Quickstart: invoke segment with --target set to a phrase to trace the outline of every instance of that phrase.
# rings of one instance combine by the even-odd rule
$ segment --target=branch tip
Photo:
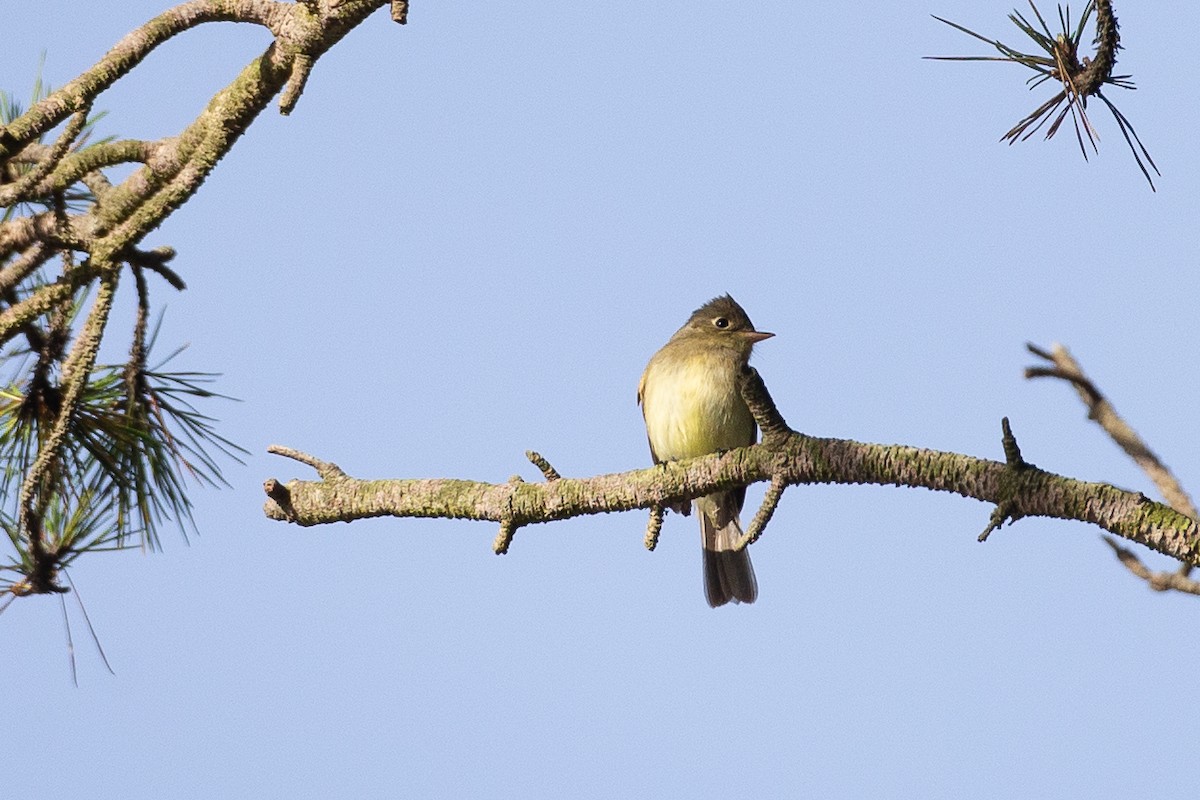
[[[741,551],[758,540],[774,513],[787,486],[785,479],[778,475],[774,475],[766,492],[762,503],[746,531],[735,547],[736,551]]]
[[[1053,361],[1053,356],[1047,351],[1037,346],[1031,342],[1026,342],[1026,349],[1032,354],[1049,361]]]
[[[652,505],[650,509],[650,513],[644,540],[644,545],[648,551],[653,552],[656,548],[664,521],[664,508],[660,505]]]
[[[391,15],[394,22],[403,25],[407,24],[407,17],[409,6],[408,0],[392,0],[391,7]]]
[[[1006,462],[1009,467],[1013,469],[1024,469],[1030,466],[1023,458],[1007,417],[1002,418],[1002,445],[1004,450]]]
[[[493,550],[496,555],[505,555],[509,550],[517,528],[519,527],[512,518],[501,520],[499,531],[493,543]]]
[[[525,454],[527,459],[536,466],[541,471],[547,482],[552,482],[561,479],[561,474],[541,455],[535,451],[527,450]]]
[[[1200,596],[1200,582],[1188,577],[1186,567],[1182,570],[1156,572],[1147,568],[1134,552],[1112,537],[1106,535],[1101,538],[1109,545],[1120,562],[1135,576],[1145,581],[1150,589],[1161,592],[1173,590]]]
[[[999,529],[1007,521],[1016,521],[1016,517],[1009,514],[1010,503],[1006,502],[997,505],[990,516],[988,525],[978,536],[977,541],[981,542],[986,542],[991,533]]]
[[[313,58],[306,53],[297,53],[292,64],[292,69],[280,98],[279,105],[280,113],[285,116],[291,113],[303,92],[314,63]]]
[[[334,463],[320,460],[315,457],[289,447],[277,445],[271,445],[267,447],[267,452],[289,458],[314,468],[323,481],[330,481],[348,478],[347,474]]]
[[[161,246],[147,251],[131,247],[125,252],[124,257],[131,265],[149,270],[156,273],[178,291],[186,290],[186,284],[180,276],[173,270],[166,266],[177,254],[175,248],[168,246]]]

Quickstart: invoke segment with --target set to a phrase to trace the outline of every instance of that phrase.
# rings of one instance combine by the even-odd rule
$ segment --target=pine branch
[[[315,457],[276,446],[268,449],[319,469],[321,481],[266,481],[268,500],[263,509],[268,518],[308,526],[383,516],[467,519],[499,523],[506,548],[512,532],[524,525],[641,508],[653,511],[646,544],[650,548],[657,532],[654,511],[719,490],[766,481],[773,484],[753,531],[760,535],[784,487],[803,484],[869,484],[918,487],[957,494],[997,505],[988,533],[1007,521],[1036,516],[1083,521],[1191,564],[1200,564],[1200,528],[1194,520],[1146,497],[1104,484],[1080,481],[1039,469],[1021,459],[1006,422],[1005,450],[1009,455],[1004,462],[900,445],[882,445],[810,436],[777,428],[759,444],[722,453],[615,474],[537,482],[515,480],[499,484],[457,479],[362,480],[350,477]],[[753,369],[742,379],[742,391],[762,427],[782,420]]]
[[[195,193],[244,132],[277,96],[284,115],[294,108],[318,59],[378,8],[398,5],[391,0],[189,0],[154,18],[122,39],[93,67],[53,92],[38,79],[28,111],[4,97],[0,105],[0,244],[0,345],[7,345],[12,384],[0,388],[0,486],[20,491],[0,494],[0,522],[15,550],[13,561],[0,567],[19,576],[0,583],[12,595],[66,591],[57,578],[64,566],[83,552],[124,547],[129,533],[142,532],[144,544],[157,545],[156,525],[164,518],[191,519],[185,478],[212,485],[224,482],[213,454],[237,458],[240,449],[216,433],[211,420],[191,404],[198,398],[220,397],[207,387],[211,374],[163,371],[146,363],[151,344],[146,273],[153,272],[181,291],[185,280],[167,265],[175,253],[170,247],[145,248],[141,241]],[[135,68],[160,44],[206,23],[231,21],[262,26],[273,40],[179,135],[152,141],[110,139],[87,143],[98,116],[89,115],[96,97]],[[96,366],[96,354],[107,327],[114,288],[126,268],[133,272],[139,300],[129,360],[125,365]],[[69,344],[71,315],[94,294],[92,311]],[[103,170],[127,164],[138,167],[119,184],[110,183]]]
[[[1072,122],[1076,139],[1084,159],[1088,159],[1088,144],[1096,153],[1099,137],[1087,114],[1088,97],[1098,97],[1111,112],[1139,168],[1152,190],[1156,191],[1150,171],[1162,175],[1128,119],[1102,91],[1107,86],[1131,90],[1135,88],[1129,75],[1113,75],[1117,52],[1121,47],[1118,23],[1110,0],[1088,0],[1077,20],[1071,21],[1069,6],[1058,5],[1060,33],[1052,32],[1033,1],[1029,0],[1036,25],[1015,9],[1008,18],[1042,52],[1024,53],[1017,48],[979,34],[959,24],[935,15],[935,19],[991,46],[998,52],[999,56],[930,56],[926,59],[948,61],[993,61],[1015,63],[1035,73],[1028,81],[1032,90],[1047,80],[1057,81],[1061,89],[1014,125],[1001,139],[1011,144],[1026,140],[1049,123],[1044,138],[1053,138],[1069,115]],[[1080,57],[1079,52],[1084,29],[1095,14],[1095,55]]]

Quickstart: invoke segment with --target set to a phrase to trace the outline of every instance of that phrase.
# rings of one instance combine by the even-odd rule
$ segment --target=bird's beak
[[[744,337],[752,343],[756,343],[772,337],[776,334],[771,332],[753,331],[746,331],[741,334]]]

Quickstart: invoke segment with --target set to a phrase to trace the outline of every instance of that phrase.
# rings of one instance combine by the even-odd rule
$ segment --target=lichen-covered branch
[[[180,33],[205,23],[223,21],[256,23],[271,28],[273,19],[286,14],[290,4],[265,0],[193,0],[179,5],[159,15],[123,38],[94,66],[31,108],[19,119],[0,129],[0,160],[18,151],[27,143],[36,139],[52,129],[74,111],[83,107],[137,66],[157,47]]]
[[[287,510],[270,497],[264,508],[267,517],[306,526],[383,516],[484,520],[499,523],[504,529],[592,514],[663,507],[731,487],[771,481],[771,508],[787,485],[831,483],[924,487],[1004,506],[1006,519],[1040,516],[1086,522],[1189,563],[1200,563],[1200,529],[1194,520],[1148,498],[1104,484],[1081,481],[1050,473],[1023,462],[1018,470],[1010,463],[900,445],[882,445],[777,432],[757,445],[703,457],[620,473],[583,478],[563,477],[553,481],[491,483],[457,479],[360,480],[343,475],[316,481],[270,482],[286,490]],[[751,370],[743,381],[743,393],[761,421],[779,418],[756,372]],[[756,533],[760,533],[770,515],[766,510]],[[657,532],[652,515],[650,532]]]
[[[24,537],[36,567],[14,586],[13,594],[66,591],[55,583],[57,565],[65,554],[48,544],[48,533],[43,529],[46,512],[55,494],[60,491],[62,455],[71,422],[78,410],[90,373],[93,368],[116,291],[118,272],[110,270],[105,274],[90,313],[63,364],[61,406],[55,417],[53,425],[40,443],[36,458],[30,466],[22,483],[19,500],[19,533]]]
[[[214,396],[195,375],[155,372],[147,367],[149,306],[145,273],[153,272],[181,291],[186,283],[167,263],[176,255],[170,247],[145,248],[141,241],[194,194],[253,121],[278,97],[282,114],[292,111],[318,58],[376,10],[395,5],[391,0],[310,0],[300,3],[271,0],[189,0],[160,14],[122,39],[92,67],[54,92],[37,97],[25,113],[9,105],[0,111],[0,308],[0,343],[10,355],[36,354],[32,372],[23,357],[7,362],[0,399],[0,504],[0,522],[16,552],[1,568],[18,576],[0,582],[0,589],[18,595],[66,590],[57,577],[64,566],[87,549],[121,547],[134,530],[153,548],[159,518],[187,516],[190,508],[182,476],[219,484],[220,472],[204,448],[208,444],[236,458],[237,447],[218,435],[188,399]],[[150,142],[126,139],[86,144],[95,121],[90,115],[97,96],[135,68],[161,43],[206,23],[231,21],[262,26],[270,44],[177,135]],[[129,361],[124,365],[96,365],[96,354],[109,320],[113,290],[125,268],[134,272],[139,301]],[[92,312],[71,341],[67,321],[94,295]],[[127,164],[138,167],[115,186],[103,171]]]
[[[1025,378],[1052,377],[1068,382],[1075,388],[1086,408],[1088,418],[1096,422],[1148,476],[1169,505],[1190,517],[1200,519],[1200,514],[1189,495],[1171,471],[1119,414],[1095,384],[1086,376],[1078,362],[1064,345],[1056,344],[1049,352],[1028,343],[1028,351],[1048,362],[1049,366],[1028,367],[1025,371]]]
[[[259,0],[194,0],[170,9],[127,36],[87,72],[38,102],[18,118],[0,126],[0,170],[16,164],[33,164],[31,168],[3,190],[3,205],[35,200],[65,189],[100,169],[125,163],[144,165],[84,211],[70,215],[64,223],[49,213],[22,216],[0,224],[0,260],[25,251],[37,242],[47,242],[107,262],[121,262],[123,255],[196,192],[218,162],[272,99],[291,83],[287,111],[297,102],[304,77],[317,59],[372,12],[388,4],[388,0],[323,1],[307,5]],[[202,24],[216,21],[236,21],[262,25],[275,35],[273,43],[228,86],[216,94],[205,110],[178,136],[151,143],[126,139],[77,150],[70,149],[96,96],[140,63],[150,51],[171,37]],[[28,321],[23,314],[0,319],[0,343]],[[42,144],[40,138],[72,114],[74,120],[53,147]],[[35,302],[29,306],[43,313],[55,303]]]
[[[1057,344],[1049,351],[1027,343],[1027,349],[1048,364],[1025,369],[1025,378],[1053,377],[1068,382],[1074,387],[1087,410],[1088,418],[1096,422],[1148,476],[1170,506],[1191,519],[1200,520],[1200,516],[1192,499],[1171,471],[1118,413],[1065,346]],[[1134,553],[1109,539],[1109,543],[1122,564],[1157,591],[1172,589],[1200,595],[1200,583],[1188,577],[1194,562],[1185,560],[1178,571],[1154,572],[1145,567]]]

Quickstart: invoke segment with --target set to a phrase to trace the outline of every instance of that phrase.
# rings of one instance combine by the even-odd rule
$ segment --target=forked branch
[[[25,111],[6,99],[0,106],[0,345],[6,373],[0,381],[0,500],[0,522],[15,552],[0,567],[0,590],[13,595],[65,591],[59,573],[82,552],[123,547],[137,533],[146,547],[157,547],[156,527],[164,517],[183,523],[191,517],[185,478],[211,484],[223,482],[209,447],[235,458],[240,449],[220,436],[191,401],[218,395],[203,386],[211,375],[165,372],[146,361],[155,337],[150,328],[146,274],[153,272],[181,291],[185,280],[168,265],[176,253],[169,247],[146,248],[142,239],[193,196],[238,139],[278,95],[282,114],[292,111],[318,58],[373,12],[389,5],[402,22],[408,5],[391,0],[190,0],[162,13],[122,39],[90,69],[57,90],[42,92],[39,79],[33,104]],[[143,62],[153,50],[171,38],[210,22],[239,22],[263,27],[271,43],[177,135],[153,141],[123,139],[86,143],[97,118],[90,114],[97,96]],[[126,268],[133,273],[139,301],[129,361],[123,365],[96,365],[96,355],[110,316],[113,291]],[[132,163],[134,171],[114,186],[103,170]],[[91,312],[72,337],[72,321],[91,300]]]
[[[1063,345],[1056,344],[1049,351],[1027,343],[1027,349],[1047,364],[1027,368],[1024,375],[1028,379],[1051,377],[1070,383],[1075,389],[1086,407],[1088,418],[1096,422],[1149,477],[1170,506],[1180,513],[1194,520],[1200,518],[1192,499],[1168,467],[1162,462],[1129,424],[1122,418],[1096,385],[1083,371],[1079,363]],[[1106,541],[1113,549],[1121,563],[1155,590],[1172,589],[1200,595],[1200,583],[1188,577],[1195,562],[1184,559],[1178,571],[1154,572],[1145,567],[1134,553],[1107,536]]]

